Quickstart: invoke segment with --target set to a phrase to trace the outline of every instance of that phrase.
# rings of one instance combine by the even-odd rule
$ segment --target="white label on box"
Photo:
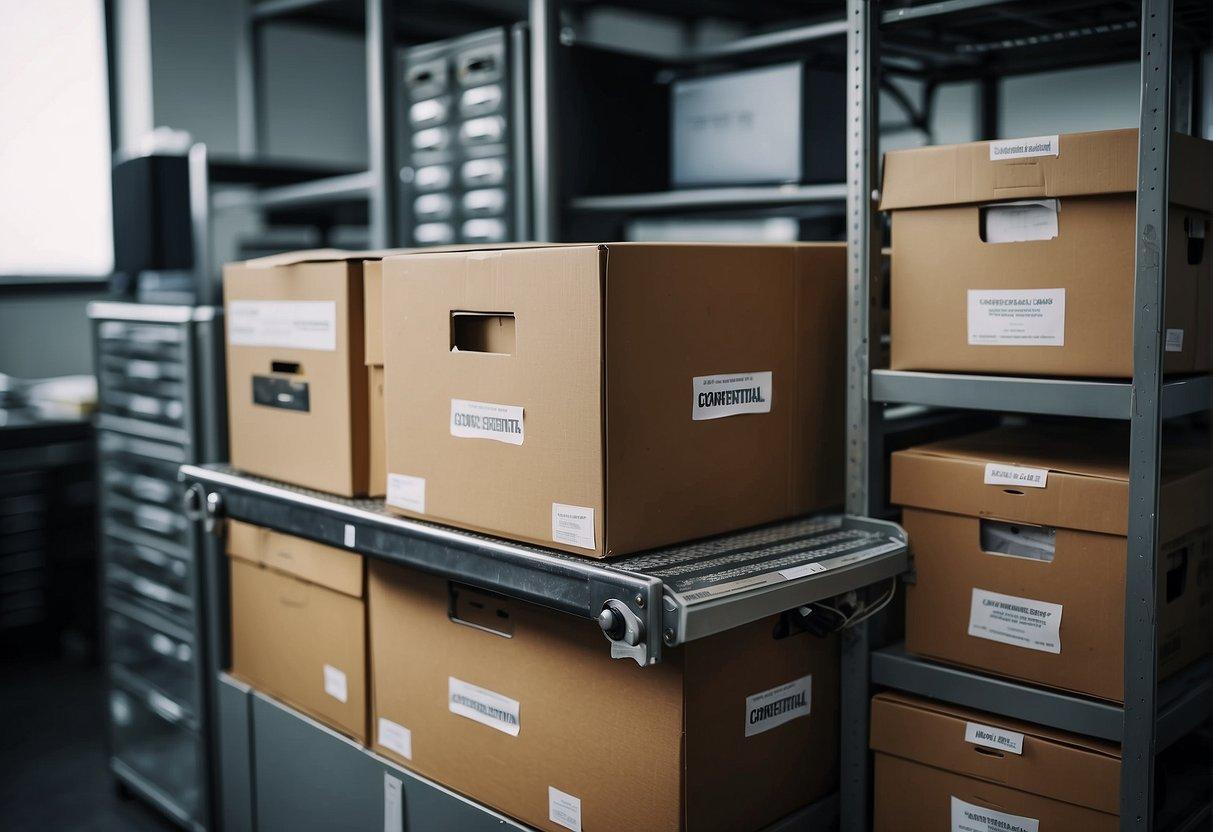
[[[951,832],[1039,832],[1039,820],[1015,815],[971,804],[952,796],[951,801]]]
[[[412,760],[411,731],[403,726],[380,716],[377,725],[377,732],[378,742],[381,746],[394,752],[406,759]]]
[[[581,799],[549,786],[548,790],[549,808],[549,820],[574,832],[581,832]]]
[[[984,477],[984,485],[1010,485],[1037,488],[1046,488],[1049,470],[994,463],[986,463]]]
[[[337,347],[336,303],[332,301],[279,301],[233,300],[228,302],[226,311],[228,342],[234,346],[283,348],[334,351]]]
[[[385,771],[384,776],[384,832],[403,832],[404,825],[403,816],[402,781]]]
[[[512,736],[518,736],[520,729],[520,703],[516,700],[452,677],[448,677],[448,706],[451,713],[463,716]]]
[[[972,592],[968,635],[1015,646],[1056,654],[1061,653],[1060,630],[1063,607],[1057,604],[1005,595],[974,588]]]
[[[386,502],[391,505],[419,513],[425,513],[426,480],[424,478],[400,474],[389,473],[387,485]]]
[[[1170,328],[1165,330],[1165,352],[1183,352],[1184,329],[1172,329]]]
[[[1051,289],[1009,290],[967,290],[968,345],[980,346],[1064,346],[1065,300],[1065,288]]]
[[[716,419],[745,414],[766,413],[770,411],[773,391],[771,371],[727,374],[693,377],[692,419],[696,421]]]
[[[745,703],[745,717],[744,736],[750,737],[770,730],[794,719],[809,715],[811,710],[811,674],[768,690],[748,696]]]
[[[351,524],[345,524],[344,526],[343,543],[345,547],[352,548],[355,546],[356,534],[355,527]]]
[[[455,437],[488,439],[514,445],[522,445],[524,441],[523,407],[455,399],[451,399],[450,434]]]
[[[965,730],[965,741],[977,745],[1007,752],[1022,756],[1024,736],[1022,733],[1015,732],[971,722],[967,722]]]
[[[989,143],[989,160],[994,161],[1045,156],[1059,156],[1059,135],[1053,135],[1042,136],[1007,140],[993,141]]]
[[[323,666],[324,692],[343,703],[348,701],[348,687],[346,674],[336,667],[326,664]]]
[[[994,244],[1049,240],[1057,237],[1059,229],[1058,218],[1059,202],[1055,199],[995,203],[981,208],[985,221],[985,242]]]
[[[595,528],[593,508],[554,503],[552,505],[552,539],[556,542],[595,550]]]

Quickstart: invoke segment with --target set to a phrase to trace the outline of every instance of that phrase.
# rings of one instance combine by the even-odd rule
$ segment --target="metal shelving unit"
[[[868,702],[874,686],[885,686],[1121,742],[1120,824],[1124,831],[1170,828],[1172,822],[1155,818],[1155,764],[1158,753],[1208,718],[1212,691],[1207,661],[1159,685],[1156,621],[1160,459],[1163,420],[1209,409],[1211,387],[1209,377],[1164,378],[1161,368],[1165,258],[1158,256],[1167,227],[1169,142],[1172,128],[1191,129],[1191,50],[1208,42],[1210,9],[1207,2],[1182,0],[1059,4],[989,0],[944,0],[886,9],[874,0],[847,0],[848,87],[853,91],[848,112],[849,355],[847,510],[869,515],[883,511],[881,411],[886,404],[903,403],[992,411],[1126,420],[1130,427],[1129,556],[1126,581],[1125,702],[1123,708],[913,658],[898,646],[873,651],[874,634],[861,627],[847,632],[843,649],[842,829],[865,830],[870,826],[870,760],[867,745]],[[897,372],[873,369],[872,354],[879,343],[873,310],[881,288],[877,256],[881,226],[872,197],[878,187],[877,90],[882,68],[926,79],[993,79],[1003,75],[1129,59],[1140,56],[1142,88],[1138,171],[1133,380],[1124,383]],[[996,138],[997,125],[991,96],[984,96],[984,138]],[[1174,828],[1191,829],[1209,817],[1205,806],[1194,815],[1174,822]]]

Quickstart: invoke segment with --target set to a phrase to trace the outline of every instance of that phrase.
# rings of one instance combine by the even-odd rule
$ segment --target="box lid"
[[[244,261],[240,265],[250,268],[276,268],[306,263],[339,262],[370,260],[379,260],[392,255],[403,253],[410,249],[392,249],[344,250],[332,248],[285,252]]]
[[[974,516],[1127,536],[1128,513],[1128,428],[1118,424],[1100,428],[1066,425],[1001,428],[915,447],[892,454],[891,497],[894,504]],[[1203,454],[1187,452],[1185,445],[1166,448],[1163,455],[1164,501],[1173,490],[1207,480],[1207,460]],[[1178,535],[1188,529],[1177,526],[1171,531]]]
[[[230,557],[270,568],[347,595],[359,598],[363,596],[363,557],[357,553],[336,548],[232,519],[228,524],[227,552]]]
[[[873,697],[871,709],[870,747],[876,751],[1033,794],[1117,815],[1121,753],[1116,745],[1031,724],[894,693],[881,693]],[[1009,747],[1015,747],[1016,735],[1022,735],[1018,754],[965,739],[970,725],[994,730],[993,734],[1011,735]]]
[[[1017,199],[1136,193],[1137,153],[1137,129],[1123,129],[1036,138],[1040,147],[1051,145],[1057,152],[1039,151],[1037,155],[1013,154],[1006,158],[992,159],[992,149],[1015,144],[1018,140],[935,146],[889,152],[885,155],[880,210],[888,210]],[[1213,142],[1178,133],[1172,137],[1170,202],[1207,211],[1213,206]]]

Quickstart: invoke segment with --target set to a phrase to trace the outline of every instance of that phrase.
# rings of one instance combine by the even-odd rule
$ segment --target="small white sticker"
[[[950,832],[1039,832],[1039,820],[1010,814],[968,803],[952,796],[951,801],[951,823]]]
[[[448,677],[448,706],[451,713],[463,716],[512,736],[518,736],[520,729],[520,703],[516,700],[452,677]]]
[[[426,480],[424,478],[400,474],[389,473],[387,485],[386,503],[400,508],[419,513],[425,513]]]
[[[1010,645],[1056,654],[1061,653],[1060,630],[1063,607],[1057,604],[995,593],[975,588],[972,592],[968,635]]]
[[[816,561],[779,571],[780,576],[786,580],[793,580],[813,574],[816,574],[827,570],[829,568],[823,563]]]
[[[1018,755],[1023,755],[1024,734],[994,727],[971,722],[967,722],[965,730],[965,741],[977,745],[1007,752]]]
[[[233,300],[228,302],[226,314],[228,341],[232,346],[265,347],[333,351],[337,349],[336,303],[332,301],[279,301]]]
[[[351,524],[345,524],[344,529],[343,542],[345,547],[350,548],[354,548],[356,536],[355,527]]]
[[[523,408],[518,406],[497,404],[456,399],[451,399],[450,434],[454,437],[488,439],[514,445],[522,445],[524,441],[524,429]]]
[[[692,394],[692,420],[697,421],[715,419],[745,414],[766,413],[770,411],[773,391],[772,384],[772,371],[762,371],[693,377]]]
[[[768,690],[748,696],[745,703],[745,713],[744,736],[749,737],[765,732],[797,718],[810,715],[811,709],[811,674]]]
[[[1064,346],[1065,288],[1051,289],[1009,290],[967,290],[968,344],[974,346]]]
[[[1165,330],[1165,352],[1183,352],[1184,329],[1176,329],[1170,328]]]
[[[1045,156],[1059,156],[1059,135],[1054,135],[1033,137],[989,142],[989,161],[996,161],[1008,159],[1027,158]]]
[[[384,776],[384,832],[403,832],[403,816],[402,781],[385,771]]]
[[[594,508],[552,503],[552,540],[556,542],[588,549],[595,549]]]
[[[377,730],[378,741],[381,746],[394,752],[406,759],[412,760],[411,731],[400,724],[382,717],[378,717]]]
[[[1058,215],[1060,202],[1055,199],[1005,202],[982,206],[985,223],[985,242],[995,244],[1049,240],[1057,237],[1059,230]]]
[[[987,463],[984,472],[984,485],[1011,485],[1035,488],[1047,488],[1048,469],[1041,469],[994,463]]]
[[[326,664],[323,667],[324,689],[325,693],[343,703],[348,702],[348,687],[346,674],[336,667]]]
[[[549,786],[548,790],[549,806],[549,820],[574,832],[581,832],[581,799]]]

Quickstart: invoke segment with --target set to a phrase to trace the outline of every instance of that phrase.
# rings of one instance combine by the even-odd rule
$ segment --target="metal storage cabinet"
[[[207,582],[201,572],[201,547],[211,545],[181,514],[181,488],[175,475],[180,464],[221,459],[226,455],[220,310],[210,307],[166,306],[97,302],[88,308],[94,329],[99,404],[97,422],[103,654],[109,673],[109,760],[120,789],[143,797],[184,828],[199,830],[210,828],[211,746],[208,733],[210,699],[203,597]]]

